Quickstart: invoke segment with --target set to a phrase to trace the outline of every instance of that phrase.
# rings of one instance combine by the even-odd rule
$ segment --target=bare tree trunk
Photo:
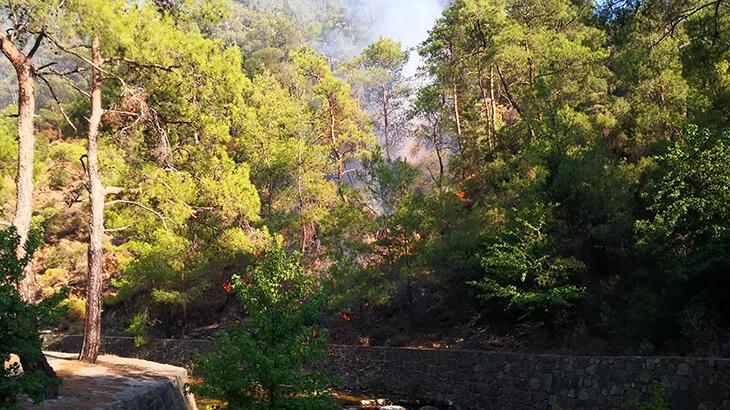
[[[104,205],[104,199],[105,195],[99,171],[97,137],[103,111],[101,101],[102,81],[100,68],[102,63],[99,40],[98,36],[94,36],[92,43],[92,56],[93,66],[91,101],[91,113],[89,121],[88,138],[88,174],[90,189],[90,205],[91,211],[88,256],[87,298],[86,303],[86,319],[83,344],[80,359],[91,363],[95,362],[99,353],[101,334],[101,294],[103,261]]]
[[[433,134],[434,146],[437,156],[439,167],[439,184],[443,184],[444,174],[444,168],[443,155],[441,151],[441,145],[438,139],[438,128],[436,123],[433,128]]]
[[[495,93],[494,86],[495,88],[494,77],[494,66],[490,67],[489,82],[490,93],[491,111],[491,128],[492,134],[495,138],[494,142],[496,146],[497,114],[497,108],[495,98]]]
[[[302,171],[303,164],[302,151],[302,138],[300,133],[297,148],[297,196],[299,208],[299,215],[301,226],[301,252],[304,254],[306,250],[306,225],[302,216],[304,213],[304,201],[303,194]]]
[[[18,138],[19,142],[18,159],[18,170],[16,178],[16,206],[13,224],[17,230],[20,240],[17,252],[19,258],[25,256],[25,244],[28,237],[32,215],[34,148],[35,138],[34,129],[36,72],[32,62],[32,57],[41,44],[45,34],[41,33],[36,39],[34,44],[28,54],[24,55],[8,37],[0,36],[0,49],[13,66],[16,72],[18,83],[18,107],[19,111],[18,122]],[[25,269],[25,274],[18,291],[25,302],[35,302],[35,279],[32,272],[32,266],[30,262]],[[53,379],[57,376],[44,355],[40,355],[37,359],[31,360],[21,357],[21,364],[26,371],[37,370],[42,371],[48,379]],[[58,390],[52,382],[45,392],[45,398],[52,398],[57,396]]]
[[[12,64],[16,72],[19,87],[18,104],[19,113],[18,120],[18,168],[16,178],[16,206],[13,224],[16,228],[20,240],[18,250],[18,257],[23,257],[25,253],[25,244],[29,233],[32,214],[34,149],[35,138],[34,133],[35,95],[36,74],[30,58],[23,54],[8,38],[0,37],[0,44],[3,53]],[[29,263],[19,289],[21,296],[25,301],[34,302],[35,298],[35,280]]]
[[[337,166],[337,170],[338,182],[340,187],[344,181],[344,164],[341,157],[336,145],[337,144],[336,131],[336,119],[334,114],[330,108],[330,138],[332,146],[333,155],[335,158]]]
[[[484,107],[485,128],[487,135],[487,140],[490,150],[494,150],[493,141],[491,122],[492,115],[491,110],[491,106],[482,74],[481,67],[480,70],[478,80],[478,84],[483,101]]]
[[[453,92],[454,110],[456,129],[459,140],[461,140],[462,131],[458,99],[457,86],[456,81],[453,84]]]
[[[384,124],[384,140],[386,152],[386,156],[389,161],[391,158],[391,145],[389,137],[389,128],[388,103],[388,94],[387,89],[384,85],[382,88],[382,98],[383,106],[382,108]]]

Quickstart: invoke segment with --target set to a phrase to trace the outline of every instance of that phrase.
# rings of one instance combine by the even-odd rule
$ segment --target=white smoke
[[[405,70],[405,75],[412,76],[421,62],[415,49],[427,39],[429,31],[446,6],[444,0],[370,0],[365,2],[373,12],[373,24],[372,29],[373,39],[381,35],[401,42],[404,47],[411,50],[411,58]]]

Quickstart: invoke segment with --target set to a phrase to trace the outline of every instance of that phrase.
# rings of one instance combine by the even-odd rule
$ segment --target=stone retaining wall
[[[482,351],[409,349],[381,347],[331,346],[329,357],[321,366],[341,376],[341,388],[359,392],[368,392],[450,403],[465,409],[633,409],[651,401],[655,385],[659,383],[664,386],[673,409],[730,409],[730,359],[675,357],[592,357],[524,354]],[[211,341],[175,340],[153,341],[142,349],[136,349],[131,338],[104,338],[101,351],[129,357],[136,357],[190,368],[192,353],[203,351],[211,345]],[[76,351],[80,346],[81,337],[45,336],[46,343],[54,350]]]

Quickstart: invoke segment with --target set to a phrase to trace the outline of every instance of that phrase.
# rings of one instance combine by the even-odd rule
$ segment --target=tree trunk
[[[492,107],[491,106],[482,74],[481,67],[478,76],[478,84],[483,101],[484,105],[484,109],[485,129],[487,136],[487,140],[490,150],[494,151],[493,141],[493,137],[491,123],[492,114],[491,111]]]
[[[461,125],[460,113],[458,99],[457,85],[455,81],[453,84],[453,95],[454,111],[457,136],[461,139],[462,132]]]
[[[332,146],[333,155],[336,161],[338,182],[340,187],[344,181],[344,164],[340,154],[338,150],[337,144],[336,129],[336,119],[333,111],[330,108],[330,138]]]
[[[19,113],[18,120],[18,168],[16,178],[16,206],[13,224],[16,228],[20,240],[17,253],[19,258],[25,256],[25,244],[29,233],[32,214],[34,149],[35,138],[34,133],[35,95],[36,74],[30,59],[23,54],[8,38],[0,37],[0,44],[3,53],[12,64],[16,72],[19,87],[18,104]],[[23,300],[33,303],[35,299],[35,282],[30,263],[26,268],[25,275],[18,289]]]
[[[495,138],[494,142],[496,146],[497,116],[497,108],[495,98],[495,93],[494,86],[495,88],[494,79],[494,66],[490,67],[489,82],[490,93],[491,111],[491,128],[492,134]]]
[[[384,135],[384,141],[387,159],[390,160],[391,158],[391,145],[389,137],[389,126],[388,103],[388,94],[387,89],[384,85],[382,88],[382,99],[383,105],[382,109],[383,115],[384,127],[383,131]]]
[[[433,125],[433,136],[434,146],[437,156],[439,167],[439,185],[443,184],[444,174],[444,168],[443,155],[441,151],[441,145],[439,139],[437,125]]]
[[[105,195],[99,171],[97,137],[103,111],[101,101],[102,81],[100,68],[102,63],[99,40],[98,36],[94,36],[92,43],[92,56],[93,66],[91,101],[91,113],[89,121],[88,138],[88,174],[90,190],[90,205],[91,211],[88,256],[87,296],[86,305],[86,324],[84,334],[84,339],[80,359],[91,363],[95,362],[99,353],[101,334],[101,295],[103,262],[104,204]]]
[[[17,230],[20,240],[17,252],[19,258],[25,256],[25,244],[29,234],[32,212],[34,149],[35,138],[34,129],[36,72],[31,59],[33,54],[39,47],[43,38],[42,34],[36,38],[35,44],[28,55],[24,55],[8,37],[0,36],[0,49],[13,66],[16,72],[18,83],[18,139],[19,143],[18,158],[18,170],[16,178],[16,208],[13,223]],[[24,301],[32,303],[35,301],[35,279],[32,272],[32,266],[30,262],[25,269],[25,273],[18,290]],[[31,360],[21,357],[21,364],[26,371],[39,370],[49,379],[54,379],[56,375],[44,355],[40,355],[37,359]],[[49,399],[57,396],[58,390],[55,384],[51,383],[45,393],[45,398]]]
[[[297,155],[297,196],[299,208],[299,215],[301,226],[301,251],[303,255],[306,251],[306,225],[304,220],[302,216],[304,213],[304,203],[303,192],[302,171],[303,164],[302,151],[302,138],[300,133],[297,148],[298,148]]]

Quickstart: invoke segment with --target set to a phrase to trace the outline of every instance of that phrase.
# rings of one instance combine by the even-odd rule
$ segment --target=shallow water
[[[387,398],[380,396],[366,395],[344,392],[337,392],[333,394],[337,401],[342,404],[344,410],[379,409],[387,405],[399,406],[408,410],[419,410],[425,407],[430,409],[449,410],[453,407],[440,405],[435,403],[404,398]]]

